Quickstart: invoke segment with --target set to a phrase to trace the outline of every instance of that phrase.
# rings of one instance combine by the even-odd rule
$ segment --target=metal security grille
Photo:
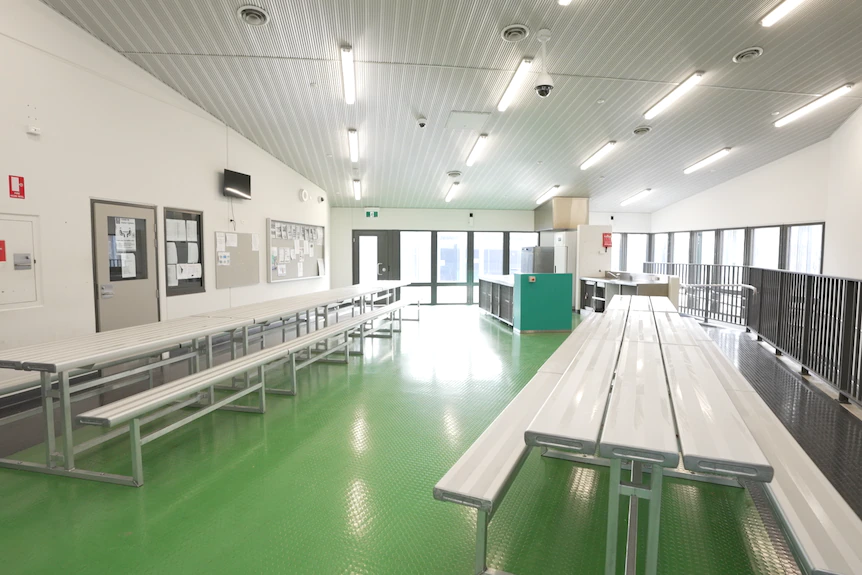
[[[700,318],[744,326],[781,352],[791,357],[807,370],[816,374],[838,390],[843,400],[851,399],[862,403],[862,284],[860,280],[751,267],[695,264],[645,263],[644,272],[679,276],[681,285],[703,284],[707,286],[681,288],[679,307],[681,312]],[[728,287],[727,284],[747,284],[755,287],[756,293],[741,287]]]

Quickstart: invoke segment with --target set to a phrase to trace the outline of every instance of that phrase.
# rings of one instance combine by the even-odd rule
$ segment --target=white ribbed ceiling
[[[563,195],[590,196],[593,210],[653,211],[828,137],[862,102],[862,83],[844,98],[782,129],[773,128],[774,111],[783,115],[848,82],[862,82],[862,0],[810,0],[772,28],[763,28],[758,21],[781,0],[575,0],[566,8],[551,0],[259,0],[272,16],[268,26],[253,29],[237,19],[236,10],[245,0],[42,0],[61,13],[331,193],[332,206],[374,205],[383,207],[533,209],[535,199],[555,183]],[[495,107],[521,58],[539,56],[538,30],[544,26],[552,31],[546,66],[556,82],[551,97],[540,101],[531,88],[534,75],[504,114]],[[470,168],[463,164],[479,133],[444,128],[452,110],[492,113],[483,130],[490,134],[483,159]],[[697,69],[707,71],[702,83],[664,114],[647,123],[641,114]],[[338,47],[352,44],[357,64],[357,103],[349,107],[343,101]],[[709,168],[684,177],[683,168],[729,145],[734,152]],[[499,30],[514,22],[529,25],[531,36],[516,45],[502,41]],[[577,166],[610,139],[620,142],[612,154],[587,172]],[[448,170],[463,171],[458,197],[449,204],[443,202]],[[361,159],[356,169],[349,162],[346,129],[359,130]],[[762,46],[765,55],[749,64],[732,64],[732,55],[748,46]],[[619,201],[646,187],[655,190],[647,199],[622,209]],[[363,201],[353,201],[350,180],[363,180]],[[644,123],[654,127],[648,136],[634,136],[631,130]],[[416,117],[428,117],[428,128],[418,129]]]

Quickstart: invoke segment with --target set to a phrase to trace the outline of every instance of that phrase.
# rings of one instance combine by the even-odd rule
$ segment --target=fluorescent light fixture
[[[354,129],[350,129],[348,132],[348,138],[350,158],[351,162],[355,163],[359,161],[358,132]]]
[[[541,204],[545,202],[555,196],[559,192],[560,185],[553,185],[550,189],[537,199],[536,204]]]
[[[842,96],[852,90],[854,84],[849,83],[813,101],[805,106],[774,122],[774,127],[781,127],[802,117]]]
[[[486,143],[487,139],[487,134],[481,134],[474,145],[466,161],[466,166],[472,166],[480,156],[483,149]]]
[[[762,26],[766,27],[770,27],[804,2],[806,0],[785,0],[775,8],[765,17],[761,21]]]
[[[251,199],[250,195],[237,189],[230,187],[226,187],[225,190],[226,191],[230,192],[242,197],[250,200]]]
[[[652,189],[648,188],[637,193],[622,201],[620,205],[624,207],[629,205],[642,199],[651,193]]]
[[[454,197],[456,190],[460,183],[458,182],[453,182],[450,187],[445,197],[445,202],[449,203]]]
[[[355,104],[356,94],[356,88],[355,77],[354,60],[351,46],[345,46],[340,48],[341,54],[342,71],[344,90],[344,97],[346,104],[351,105]]]
[[[616,141],[609,141],[600,149],[596,152],[583,163],[579,166],[581,170],[586,170],[601,160],[605,156],[610,153],[616,144]]]
[[[531,68],[532,60],[524,57],[499,102],[497,108],[501,113],[507,109]]]
[[[730,153],[731,148],[727,147],[715,153],[691,166],[684,170],[684,174],[689,174],[709,165]]]
[[[652,119],[657,116],[688,92],[703,78],[704,72],[698,71],[692,75],[651,108],[644,114],[645,119]]]
[[[558,4],[561,6],[568,6],[571,2],[573,0],[558,0]]]
[[[353,181],[353,185],[354,199],[358,201],[361,200],[361,181],[357,179]]]

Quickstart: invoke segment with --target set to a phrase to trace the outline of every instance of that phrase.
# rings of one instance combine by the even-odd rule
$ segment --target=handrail
[[[681,284],[679,289],[683,289],[689,287],[738,287],[748,289],[754,293],[751,295],[757,295],[758,291],[756,287],[752,285],[739,283],[740,284]]]

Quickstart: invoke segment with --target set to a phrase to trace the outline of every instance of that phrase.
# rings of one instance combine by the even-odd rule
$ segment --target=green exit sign
[[[378,218],[379,216],[379,208],[366,208],[365,211],[365,217],[368,218]]]

